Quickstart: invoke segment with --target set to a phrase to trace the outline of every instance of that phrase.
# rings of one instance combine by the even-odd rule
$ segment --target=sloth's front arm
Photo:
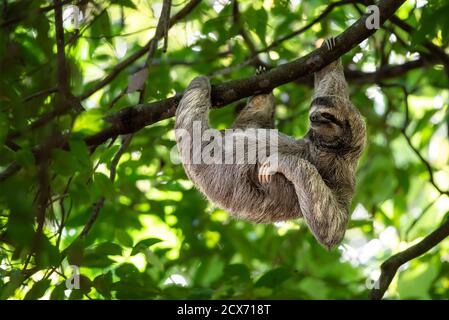
[[[259,174],[259,179],[263,182],[268,182],[270,176],[276,172],[283,174],[294,186],[296,192],[303,216],[308,226],[316,238],[325,246],[330,249],[341,242],[345,233],[348,221],[349,214],[347,205],[340,203],[334,193],[325,183],[315,167],[309,162],[296,155],[285,155],[280,153],[276,155],[275,160],[271,157],[262,165]],[[275,161],[278,164],[274,165]]]

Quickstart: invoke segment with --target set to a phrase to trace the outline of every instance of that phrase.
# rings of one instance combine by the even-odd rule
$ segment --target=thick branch
[[[336,46],[332,51],[328,51],[324,48],[319,48],[305,56],[272,69],[265,73],[247,78],[225,82],[219,85],[212,86],[211,98],[214,107],[220,107],[255,94],[269,91],[279,86],[311,74],[337,59],[374,33],[376,29],[367,29],[365,23],[369,15],[365,14],[345,31],[336,38]],[[182,96],[181,92],[172,97],[148,104],[141,104],[123,109],[107,118],[111,122],[111,126],[94,135],[88,137],[84,140],[90,146],[100,145],[110,138],[123,134],[133,133],[148,125],[173,116]],[[391,17],[398,8],[403,4],[406,0],[381,0],[378,4],[381,24]],[[200,0],[193,0],[169,21],[171,22],[184,11],[190,12]],[[3,180],[11,175],[2,172],[0,176]],[[9,172],[14,173],[20,169],[13,163],[14,167]]]
[[[365,28],[365,22],[369,15],[365,14],[345,31],[336,38],[337,46],[331,51],[320,48],[303,57],[272,69],[266,73],[242,79],[230,81],[213,86],[211,96],[214,107],[220,107],[243,98],[256,94],[269,91],[276,87],[313,73],[336,59],[353,48],[377,30]],[[182,96],[182,92],[173,97],[148,104],[143,104],[126,108],[107,118],[112,122],[112,126],[93,136],[87,137],[86,142],[90,145],[97,145],[116,135],[136,132],[145,126],[170,117],[174,115],[177,106]],[[380,22],[384,23],[400,7],[404,0],[395,0],[391,1],[381,0],[378,5],[380,13]]]
[[[154,42],[153,38],[146,45],[111,69],[106,77],[99,81],[92,87],[78,97],[76,103],[79,104],[79,100],[84,100],[111,82],[125,69],[148,52]],[[16,131],[10,132],[5,140],[10,141],[19,137],[22,133],[39,128],[51,121],[55,118],[64,114],[70,110],[70,105],[66,104],[65,106],[44,114],[38,119],[32,122],[26,130]],[[201,2],[201,0],[192,0],[187,4],[169,20],[168,28],[170,28],[195,9]]]

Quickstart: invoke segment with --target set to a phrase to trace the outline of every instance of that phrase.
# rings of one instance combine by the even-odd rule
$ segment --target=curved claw
[[[336,41],[335,37],[331,36],[331,37],[326,38],[323,43],[323,45],[327,45],[326,46],[329,52],[330,51],[336,46]]]
[[[265,184],[270,182],[272,176],[275,172],[272,168],[269,162],[265,162],[259,167],[258,178],[260,182],[260,183]]]
[[[265,73],[267,71],[265,66],[261,65],[259,65],[256,69],[256,75],[259,75]]]

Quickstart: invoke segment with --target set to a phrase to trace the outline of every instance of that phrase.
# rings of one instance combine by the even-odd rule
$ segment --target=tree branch
[[[387,259],[381,266],[381,274],[370,294],[370,298],[377,300],[381,299],[387,290],[400,266],[407,262],[416,258],[430,250],[448,236],[449,236],[449,218],[442,225],[417,244]],[[443,190],[437,185],[435,179],[434,181],[433,169],[428,161],[424,158],[416,147],[414,147],[411,141],[411,137],[407,135],[406,130],[410,122],[409,115],[408,98],[409,94],[406,87],[401,84],[387,84],[379,83],[384,87],[399,87],[402,91],[404,95],[405,117],[403,124],[400,130],[402,134],[405,138],[409,146],[424,165],[429,175],[429,181],[440,194],[440,196],[444,194],[449,196],[449,190]],[[438,197],[428,205],[422,212],[421,217],[434,203],[440,197]],[[417,220],[415,220],[406,232],[406,236],[409,230],[414,226]]]
[[[410,114],[409,109],[408,101],[409,93],[407,89],[404,85],[396,83],[385,84],[383,83],[378,83],[384,87],[397,87],[401,89],[404,96],[404,103],[405,113],[404,111],[405,116],[403,124],[400,130],[401,133],[404,137],[408,145],[426,168],[429,175],[429,181],[436,190],[442,195],[449,195],[449,190],[445,190],[441,189],[439,185],[436,183],[435,178],[433,174],[434,170],[428,160],[426,160],[419,150],[412,144],[411,137],[407,133],[407,129],[410,123],[409,114]]]
[[[319,48],[308,54],[291,62],[284,64],[272,69],[265,73],[242,79],[225,82],[221,84],[212,86],[211,99],[214,107],[221,107],[230,103],[249,96],[269,91],[274,88],[315,72],[319,70],[353,48],[374,33],[376,29],[367,29],[365,23],[369,15],[365,14],[346,30],[336,38],[336,46],[332,51],[328,51],[324,48]],[[111,115],[105,119],[111,122],[111,126],[94,135],[85,138],[86,144],[90,146],[100,145],[110,138],[123,134],[133,133],[148,125],[173,116],[177,106],[182,97],[182,92],[169,98],[148,104],[141,104],[123,109],[116,113]],[[391,17],[398,8],[403,4],[406,0],[380,0],[378,4],[381,24]],[[184,16],[185,12],[189,12],[197,5],[200,0],[193,0],[169,21],[177,21],[176,16]],[[12,164],[14,170],[8,170],[13,173],[19,170],[16,165]],[[10,176],[2,172],[0,176],[3,180]]]
[[[385,293],[393,279],[399,267],[407,262],[416,258],[427,252],[449,236],[449,218],[446,221],[430,234],[417,244],[401,252],[394,255],[386,260],[381,266],[381,275],[375,287],[370,294],[370,298],[377,300],[381,299]]]
[[[319,48],[307,55],[293,61],[272,69],[263,74],[237,80],[228,81],[218,85],[213,85],[211,94],[212,104],[216,107],[221,107],[237,100],[256,94],[269,91],[276,87],[313,73],[338,58],[374,33],[375,29],[367,29],[364,24],[369,14],[365,14],[345,31],[336,38],[337,44],[333,51],[328,51],[324,48]],[[111,137],[121,134],[136,132],[145,126],[170,117],[174,115],[177,106],[182,96],[181,92],[170,98],[147,104],[143,104],[123,109],[107,118],[113,125],[96,134],[86,138],[86,144],[91,145],[99,145]],[[397,0],[389,1],[383,0],[378,3],[381,23],[385,22],[400,7],[404,0]]]
[[[385,79],[395,78],[404,74],[412,70],[428,66],[436,63],[437,59],[435,57],[427,56],[421,56],[419,59],[406,62],[402,64],[394,65],[386,65],[381,67],[377,70],[373,72],[366,72],[355,70],[345,70],[345,76],[348,82],[355,84],[373,84]]]
[[[112,81],[125,69],[138,59],[148,52],[153,42],[150,40],[146,45],[111,69],[106,77],[99,81],[91,88],[82,94],[78,98],[72,97],[77,100],[80,107],[79,101],[86,99]],[[25,132],[39,128],[51,121],[57,117],[67,113],[70,109],[70,105],[66,105],[44,114],[38,119],[32,122],[27,129],[20,131],[14,131],[9,133],[6,139],[8,142],[15,139]],[[192,0],[187,4],[169,20],[168,28],[170,28],[195,9],[201,2],[201,0]]]

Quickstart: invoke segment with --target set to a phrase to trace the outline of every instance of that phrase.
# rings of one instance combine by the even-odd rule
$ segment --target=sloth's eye
[[[321,113],[321,117],[322,116],[328,120],[333,121],[331,122],[336,122],[337,119],[331,114],[326,112],[322,112],[324,113]]]
[[[339,126],[343,126],[342,125],[341,121],[340,121],[333,115],[329,113],[325,112],[321,113],[321,116],[326,119]]]

